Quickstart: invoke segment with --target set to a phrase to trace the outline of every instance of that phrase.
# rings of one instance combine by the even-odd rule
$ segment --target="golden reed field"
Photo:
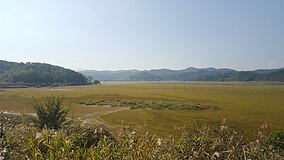
[[[257,129],[265,122],[271,124],[274,129],[284,128],[284,85],[281,83],[263,83],[219,82],[194,82],[190,83],[174,82],[106,82],[101,85],[79,86],[51,88],[34,88],[0,89],[0,110],[14,114],[33,114],[32,97],[40,100],[44,97],[52,95],[63,95],[65,107],[70,107],[69,117],[83,125],[97,126],[98,125],[105,125],[112,129],[116,129],[122,126],[132,126],[139,130],[150,130],[151,132],[160,136],[178,136],[180,129],[186,129],[198,124],[219,125],[224,118],[231,124],[235,125],[249,132]],[[144,105],[149,103],[165,103],[168,105],[178,105],[173,110],[161,109],[143,108]],[[184,109],[178,109],[179,104],[190,104],[209,107],[204,110]],[[136,105],[140,106],[133,110],[130,106]],[[120,101],[125,105],[117,105]],[[91,103],[89,102],[102,102],[108,103]]]

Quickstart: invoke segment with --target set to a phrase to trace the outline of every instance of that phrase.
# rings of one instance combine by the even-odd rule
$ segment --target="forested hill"
[[[82,74],[69,69],[66,69],[58,66],[54,66],[49,64],[39,63],[21,63],[9,62],[0,60],[0,87],[18,87],[41,86],[50,86],[73,85],[82,85],[89,84],[89,80]]]
[[[160,69],[146,70],[142,71],[136,70],[107,71],[91,71],[93,70],[82,71],[80,72],[89,77],[93,77],[93,79],[100,80],[115,81],[119,80],[138,81],[269,81],[284,82],[284,68],[278,69],[262,69],[251,71],[238,71],[230,69],[225,68],[221,69],[211,68],[198,68],[191,67],[184,69],[180,70]]]

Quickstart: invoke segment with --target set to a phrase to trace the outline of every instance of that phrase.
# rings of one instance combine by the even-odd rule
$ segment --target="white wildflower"
[[[223,131],[227,129],[227,126],[223,125],[221,126],[220,127],[221,131]]]
[[[213,157],[218,157],[216,158],[220,157],[220,153],[219,152],[215,152],[212,156]]]
[[[131,144],[134,142],[132,139],[128,142]]]
[[[2,153],[6,153],[7,151],[7,149],[5,147],[3,151],[2,152]]]
[[[158,146],[161,146],[162,142],[162,139],[160,138],[158,138],[157,141]]]
[[[36,139],[42,138],[43,136],[43,134],[38,132],[37,134],[36,132]]]
[[[131,134],[132,135],[133,135],[137,133],[133,131]]]

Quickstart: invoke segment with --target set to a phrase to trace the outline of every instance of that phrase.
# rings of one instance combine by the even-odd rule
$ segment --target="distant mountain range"
[[[0,87],[18,87],[41,86],[55,86],[78,85],[82,85],[91,84],[90,80],[111,81],[267,81],[284,82],[284,68],[278,69],[262,69],[251,71],[237,71],[232,69],[224,68],[219,69],[213,68],[197,68],[191,67],[179,70],[162,69],[142,70],[131,70],[109,71],[101,71],[89,70],[81,71],[81,73],[58,66],[42,63],[19,63],[0,60]]]
[[[18,87],[41,86],[45,86],[80,85],[84,85],[90,83],[86,76],[72,70],[61,67],[48,64],[40,63],[23,63],[9,62],[0,60],[0,87]]]
[[[224,68],[217,69],[215,68],[198,68],[190,67],[185,69],[179,70],[162,69],[142,70],[130,70],[108,71],[99,71],[91,70],[79,71],[83,74],[92,79],[103,81],[271,81],[284,82],[284,68],[278,69],[260,69],[252,71],[237,71],[232,69]]]

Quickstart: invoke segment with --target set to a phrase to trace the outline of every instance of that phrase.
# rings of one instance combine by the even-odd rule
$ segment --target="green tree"
[[[98,85],[100,85],[100,81],[96,80],[95,81],[94,79],[93,84]]]
[[[64,108],[63,103],[63,99],[65,99],[61,96],[56,95],[52,95],[52,96],[47,97],[44,99],[44,103],[39,102],[39,101],[34,98],[33,99],[33,106],[37,115],[37,117],[35,120],[39,128],[45,128],[54,129],[56,130],[62,128],[62,127],[66,120],[66,117],[69,111],[69,109]]]

